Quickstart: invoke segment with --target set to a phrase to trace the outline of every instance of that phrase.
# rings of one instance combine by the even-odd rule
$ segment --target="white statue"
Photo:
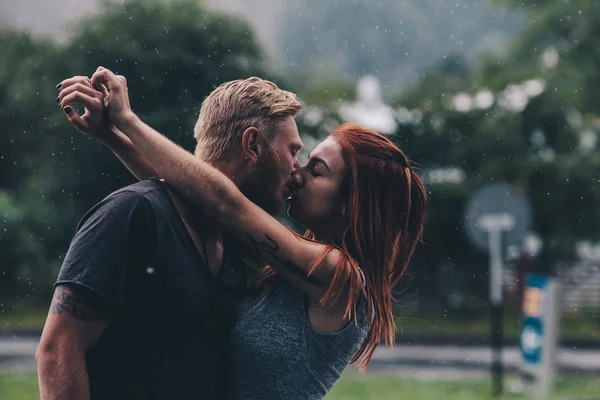
[[[347,122],[352,122],[387,135],[394,133],[398,124],[394,118],[394,110],[382,101],[381,86],[379,81],[374,75],[366,75],[359,80],[357,84],[357,101],[351,104],[345,103],[340,106],[339,113],[342,118]]]

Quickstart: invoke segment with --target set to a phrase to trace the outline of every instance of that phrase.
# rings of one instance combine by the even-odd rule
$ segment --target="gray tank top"
[[[358,325],[352,321],[341,330],[333,333],[324,333],[313,328],[309,321],[303,292],[286,282],[282,282],[268,297],[263,294],[246,300],[239,306],[237,323],[232,333],[231,342],[230,398],[235,400],[322,399],[334,385],[366,337],[368,330],[366,311],[366,302],[362,298],[358,308]]]

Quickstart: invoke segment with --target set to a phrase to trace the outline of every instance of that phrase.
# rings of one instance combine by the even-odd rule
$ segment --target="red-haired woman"
[[[303,238],[294,233],[245,197],[227,177],[215,168],[188,153],[137,119],[129,107],[125,80],[105,69],[94,74],[92,82],[105,84],[111,92],[106,101],[111,121],[127,135],[150,164],[160,167],[161,178],[191,203],[208,211],[241,240],[254,246],[267,266],[261,269],[257,285],[263,289],[259,295],[249,298],[240,305],[237,323],[232,335],[231,397],[237,399],[272,399],[287,398],[320,399],[329,391],[349,363],[356,362],[361,370],[366,367],[377,345],[383,340],[388,344],[394,341],[395,325],[392,310],[392,289],[404,272],[422,233],[426,209],[426,190],[404,153],[387,138],[375,132],[353,124],[344,124],[337,129],[313,151],[307,164],[292,173],[293,187],[288,213],[290,217],[308,229]],[[306,279],[296,279],[299,270]]]

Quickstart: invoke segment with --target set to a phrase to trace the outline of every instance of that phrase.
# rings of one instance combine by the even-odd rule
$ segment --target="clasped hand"
[[[102,67],[98,67],[91,79],[85,76],[76,76],[60,82],[56,87],[60,92],[56,100],[59,104],[59,108],[63,109],[68,119],[77,129],[83,133],[102,140],[114,133],[116,129],[134,115],[130,105],[126,78]],[[74,108],[71,103],[79,103],[83,105],[85,112],[81,116]]]

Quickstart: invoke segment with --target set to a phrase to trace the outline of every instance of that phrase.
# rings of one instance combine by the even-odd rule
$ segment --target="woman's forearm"
[[[225,175],[215,168],[186,151],[152,128],[139,119],[135,114],[132,113],[125,118],[118,122],[118,127],[132,142],[135,147],[154,168],[160,176],[180,194],[194,205],[202,208],[207,214],[220,217],[222,223],[226,225],[232,213],[230,212],[244,197],[235,184]]]
[[[100,139],[102,143],[108,147],[138,180],[144,180],[150,178],[150,177],[161,178],[161,177],[148,161],[136,148],[132,141],[123,133],[113,126],[112,128],[112,132]]]

